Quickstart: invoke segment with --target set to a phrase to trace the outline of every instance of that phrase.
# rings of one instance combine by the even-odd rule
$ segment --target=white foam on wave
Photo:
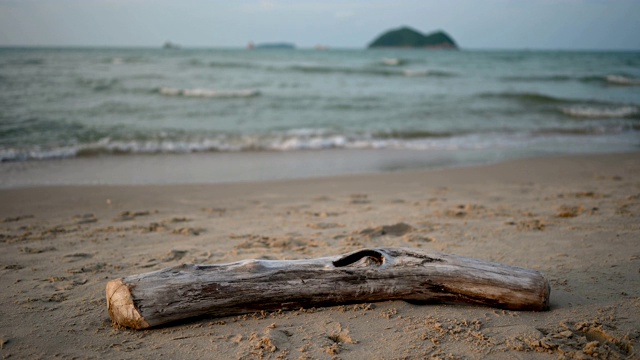
[[[133,140],[129,141],[113,140],[107,137],[93,143],[48,149],[6,149],[0,150],[0,161],[47,160],[61,158],[86,157],[103,155],[126,154],[180,154],[204,152],[267,151],[323,150],[328,149],[410,149],[417,150],[440,149],[456,149],[470,145],[469,139],[464,140],[456,139],[379,139],[367,135],[353,136],[331,133],[325,130],[300,129],[281,134],[271,134],[232,136],[222,136],[214,138],[175,140]]]
[[[381,62],[382,62],[382,64],[389,66],[398,66],[402,64],[403,63],[402,59],[396,58],[383,58]]]
[[[307,137],[316,136],[329,136],[334,133],[330,129],[324,128],[295,128],[284,131],[285,136]]]
[[[352,135],[332,133],[326,130],[298,129],[287,133],[242,135],[223,135],[206,138],[137,140],[113,140],[107,137],[93,143],[55,148],[45,149],[35,147],[31,149],[0,149],[0,161],[48,160],[62,158],[89,157],[107,155],[166,154],[183,154],[209,152],[270,151],[297,151],[335,149],[382,149],[397,150],[442,151],[499,149],[519,148],[526,143],[557,137],[572,139],[576,135],[556,134],[544,136],[533,136],[527,133],[511,134],[498,133],[492,134],[468,134],[449,137],[397,138],[378,138],[369,134]]]
[[[127,154],[181,153],[188,153],[214,151],[227,151],[238,150],[222,139],[181,140],[155,140],[141,141],[137,140],[127,141],[113,141],[109,138],[105,138],[95,143],[82,146],[78,148],[78,154],[98,154],[102,153]]]
[[[612,84],[619,85],[631,86],[640,85],[640,79],[636,79],[617,75],[609,75],[605,77],[607,82]]]
[[[44,149],[36,148],[27,150],[23,150],[11,148],[5,149],[0,149],[0,162],[13,161],[40,160],[46,160],[66,158],[75,157],[77,153],[76,149],[72,147],[63,147],[65,148]]]
[[[561,108],[561,112],[566,115],[573,117],[580,118],[622,118],[638,114],[640,110],[634,106],[603,107],[583,106],[574,106],[572,107]]]
[[[167,87],[162,87],[158,89],[159,93],[166,96],[179,96],[190,97],[213,98],[246,98],[260,95],[259,91],[255,89],[236,90],[222,91],[202,88],[182,89]]]
[[[301,137],[292,137],[278,141],[272,142],[270,146],[267,147],[267,150],[278,150],[282,151],[293,150],[317,150],[335,148],[345,148],[349,141],[347,137],[342,135],[336,135],[332,136],[323,136]]]

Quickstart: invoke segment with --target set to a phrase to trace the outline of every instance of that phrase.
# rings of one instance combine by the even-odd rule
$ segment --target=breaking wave
[[[571,99],[565,99],[537,93],[485,93],[478,96],[485,98],[489,98],[510,100],[524,104],[529,112],[533,110],[545,113],[559,113],[574,118],[597,119],[628,118],[640,118],[640,110],[637,106],[626,104],[612,103],[600,101]]]
[[[575,81],[587,83],[592,83],[601,82],[605,80],[605,76],[582,76],[560,75],[532,75],[528,76],[508,76],[500,78],[505,81],[514,82],[566,82]]]
[[[403,59],[397,58],[384,58],[380,61],[383,65],[392,66],[399,66],[404,65],[407,61]]]
[[[255,89],[237,90],[232,90],[222,91],[202,88],[184,89],[165,87],[161,87],[156,91],[162,95],[169,96],[193,97],[204,98],[245,98],[254,97],[260,95],[260,91]]]
[[[298,72],[328,74],[334,73],[339,74],[364,75],[391,76],[420,76],[445,77],[454,77],[457,75],[450,72],[438,70],[416,69],[397,69],[393,66],[387,68],[373,67],[363,67],[359,68],[353,67],[336,67],[328,66],[306,65],[295,65],[290,68]]]
[[[17,59],[4,62],[2,65],[15,66],[36,66],[43,65],[45,64],[45,60],[40,58],[25,58],[21,59]]]
[[[432,76],[445,76],[447,75],[439,74],[436,72],[430,72],[427,70],[408,70],[408,69],[403,71],[403,75],[409,77],[423,77],[431,75]]]
[[[216,68],[253,68],[260,67],[250,63],[240,62],[229,62],[213,61],[208,64],[209,67]]]
[[[580,105],[578,106],[566,107],[560,109],[562,113],[571,117],[592,119],[613,118],[620,118],[631,117],[640,114],[640,110],[634,106],[603,107],[584,106]]]
[[[332,74],[355,75],[390,76],[400,76],[415,77],[420,76],[443,77],[456,77],[456,73],[441,70],[423,69],[418,68],[412,69],[403,69],[404,65],[409,64],[408,60],[396,58],[384,58],[378,63],[360,66],[348,66],[316,64],[291,64],[284,66],[278,66],[247,62],[213,61],[206,64],[201,61],[193,59],[188,61],[186,64],[199,67],[208,66],[213,68],[244,69],[254,69],[263,71],[278,72],[295,72],[311,74]]]
[[[434,151],[497,149],[502,148],[506,149],[520,147],[524,142],[535,141],[537,137],[546,138],[557,136],[580,136],[601,135],[613,132],[625,131],[629,129],[594,127],[586,129],[572,129],[562,128],[542,130],[530,133],[464,133],[452,134],[421,131],[397,131],[362,134],[340,134],[328,130],[306,129],[297,129],[275,134],[235,135],[216,135],[208,137],[185,136],[181,138],[142,140],[119,140],[108,137],[87,144],[46,148],[38,146],[28,149],[5,148],[0,150],[0,162],[6,162],[117,155],[181,154],[215,152],[279,151],[323,150],[328,149],[377,149]]]
[[[636,86],[640,85],[640,79],[629,77],[617,75],[610,75],[606,76],[606,81],[610,84],[628,86]]]
[[[503,92],[501,93],[483,93],[477,96],[481,98],[500,99],[513,100],[522,102],[544,104],[553,104],[572,103],[575,101],[555,97],[547,95],[536,93],[522,92],[524,93],[510,92]]]
[[[77,80],[79,85],[90,88],[94,91],[98,92],[103,91],[112,90],[119,82],[119,80],[115,78],[93,78],[95,79],[87,78],[81,78]]]
[[[561,75],[542,75],[520,76],[510,76],[502,77],[501,79],[508,82],[555,82],[559,83],[566,82],[578,82],[596,84],[630,86],[636,86],[640,85],[640,79],[634,77],[622,75],[593,75],[583,76]]]

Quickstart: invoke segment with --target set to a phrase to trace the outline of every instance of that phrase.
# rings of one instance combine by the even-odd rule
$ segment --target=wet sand
[[[31,187],[0,190],[0,279],[3,291],[0,297],[0,356],[17,358],[60,357],[97,358],[242,358],[324,359],[463,358],[527,359],[584,358],[639,358],[640,342],[640,153],[526,159],[486,166],[439,170],[413,171],[294,180],[200,185],[116,185]],[[540,270],[551,283],[551,309],[546,312],[518,312],[468,305],[416,305],[395,301],[250,314],[223,318],[204,318],[147,331],[134,331],[113,327],[106,310],[104,289],[108,280],[186,263],[225,263],[249,258],[294,259],[335,255],[366,247],[409,246]],[[405,223],[397,233],[370,230]]]

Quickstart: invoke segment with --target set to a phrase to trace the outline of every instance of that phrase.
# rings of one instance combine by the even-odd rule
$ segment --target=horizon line
[[[76,44],[57,45],[47,44],[0,44],[0,48],[5,49],[11,48],[20,49],[141,49],[173,51],[188,50],[240,50],[247,49],[246,46],[223,46],[201,45],[182,45],[174,43],[178,47],[167,49],[160,45],[98,45]],[[549,51],[574,52],[640,52],[640,48],[547,48],[525,47],[520,48],[512,47],[459,47],[453,51]],[[447,49],[411,48],[397,47],[378,48],[338,46],[322,45],[326,47],[322,49],[314,48],[318,45],[310,46],[298,46],[293,43],[294,48],[288,49],[257,49],[257,51],[284,51],[307,50],[321,51],[342,50],[396,50],[409,51],[418,50],[441,51],[451,51]]]

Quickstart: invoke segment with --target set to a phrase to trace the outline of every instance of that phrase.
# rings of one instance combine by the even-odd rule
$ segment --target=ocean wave
[[[629,76],[621,75],[589,75],[585,76],[567,75],[531,75],[527,76],[507,76],[500,78],[504,81],[511,82],[556,82],[560,83],[565,82],[578,82],[596,84],[618,85],[625,86],[636,86],[640,85],[640,79]]]
[[[217,68],[240,69],[258,69],[263,71],[276,72],[298,72],[312,74],[332,74],[357,75],[390,76],[422,77],[426,76],[435,77],[454,77],[458,75],[455,73],[441,70],[423,69],[401,69],[402,66],[409,63],[407,60],[395,58],[387,58],[378,63],[356,67],[333,65],[309,64],[295,64],[283,66],[265,65],[243,62],[215,61],[208,63],[209,67]],[[187,64],[200,67],[206,65],[200,61],[191,59]]]
[[[95,91],[99,92],[102,91],[106,91],[111,89],[119,83],[118,79],[113,78],[99,79],[80,78],[77,83],[82,86],[90,88]]]
[[[128,56],[126,57],[116,56],[114,57],[110,57],[102,59],[102,63],[114,65],[135,64],[142,64],[147,63],[150,61],[146,58],[141,56]]]
[[[568,82],[575,81],[579,82],[590,83],[603,82],[606,78],[603,76],[586,76],[564,75],[531,75],[527,76],[506,76],[501,78],[502,80],[512,82]]]
[[[633,106],[601,107],[579,105],[581,106],[564,107],[559,110],[564,114],[576,118],[598,119],[607,118],[623,118],[635,116],[640,114],[640,108]]]
[[[401,69],[373,67],[363,67],[359,68],[355,67],[339,67],[329,66],[307,65],[293,65],[290,69],[295,71],[307,73],[312,73],[329,74],[333,73],[351,75],[365,75],[388,76],[400,76],[415,77],[420,76],[443,77],[454,77],[457,75],[450,72],[439,70],[417,69]]]
[[[554,104],[569,103],[573,103],[576,101],[559,98],[552,96],[538,93],[520,92],[503,92],[499,93],[482,93],[477,96],[483,98],[493,98],[510,100],[514,100],[522,102],[534,103],[543,104]]]
[[[271,70],[276,70],[276,69],[262,63],[252,62],[247,60],[241,61],[218,60],[210,61],[203,60],[194,58],[187,60],[183,61],[182,64],[184,66],[200,68],[206,67],[220,69],[248,69]]]
[[[287,151],[341,149],[410,149],[419,150],[443,148],[443,149],[462,148],[471,144],[470,142],[438,139],[412,139],[361,137],[356,137],[339,134],[329,134],[311,133],[307,135],[250,136],[246,135],[238,138],[229,138],[194,140],[183,140],[116,141],[109,139],[104,139],[95,143],[89,144],[46,149],[37,148],[29,149],[0,149],[0,162],[35,160],[44,160],[79,157],[90,157],[107,155],[166,154],[180,154],[212,152],[271,151]]]
[[[407,61],[403,59],[397,58],[383,58],[381,61],[382,64],[388,66],[400,66],[406,64]]]
[[[360,74],[383,75],[385,76],[390,75],[398,74],[397,70],[386,69],[370,68],[358,68],[326,66],[316,65],[293,65],[288,69],[295,71],[306,73],[315,73],[326,74],[330,73],[347,74]]]
[[[380,139],[418,139],[441,138],[459,136],[461,134],[456,134],[445,132],[435,132],[420,130],[409,130],[399,131],[390,131],[376,132],[373,136]]]
[[[570,76],[557,75],[543,76],[521,76],[518,75],[514,76],[505,76],[500,78],[504,81],[513,82],[531,82],[535,81],[548,82],[562,82],[567,81],[574,80],[574,78]]]
[[[607,77],[606,75],[606,80],[609,84],[627,86],[636,86],[640,85],[640,79],[629,77],[618,75],[608,75]]]
[[[218,68],[257,68],[261,66],[258,66],[250,63],[242,62],[229,62],[213,61],[208,64],[209,67]]]
[[[435,75],[437,76],[439,74],[431,73],[427,70],[410,70],[408,69],[403,71],[403,75],[407,77],[423,77],[431,75]]]
[[[613,103],[604,101],[592,100],[570,99],[561,98],[537,93],[528,93],[483,93],[476,96],[483,98],[493,98],[502,99],[520,102],[526,107],[527,111],[535,111],[550,114],[562,114],[574,118],[597,119],[624,118],[640,118],[640,109],[636,106],[627,104]]]
[[[15,149],[11,148],[7,149],[0,149],[0,162],[9,162],[33,160],[48,160],[77,157],[77,150],[72,147],[67,147],[48,149],[42,149],[35,147],[35,148],[26,150],[22,149]]]
[[[402,76],[413,77],[422,77],[426,76],[433,77],[447,78],[452,77],[456,77],[456,74],[450,72],[438,70],[418,69],[406,69],[402,71]]]
[[[188,137],[180,139],[128,140],[115,140],[109,137],[87,144],[46,148],[36,146],[30,149],[0,148],[0,162],[4,162],[118,155],[181,154],[215,152],[295,151],[337,149],[355,150],[360,149],[388,149],[393,150],[440,151],[508,148],[517,147],[533,138],[549,138],[561,136],[596,136],[629,131],[629,127],[621,128],[590,127],[592,128],[550,129],[529,133],[511,133],[507,132],[462,134],[431,133],[423,131],[383,132],[368,134],[342,134],[323,129],[298,129],[276,134],[242,135],[223,135],[197,139]]]
[[[43,65],[45,64],[45,60],[40,58],[23,58],[21,59],[16,59],[7,61],[3,63],[3,65],[16,66],[38,66]]]
[[[161,87],[156,91],[162,95],[169,96],[196,97],[203,98],[245,98],[254,97],[260,95],[260,91],[255,89],[235,90],[228,90],[224,91],[201,88],[183,89],[167,87]]]

